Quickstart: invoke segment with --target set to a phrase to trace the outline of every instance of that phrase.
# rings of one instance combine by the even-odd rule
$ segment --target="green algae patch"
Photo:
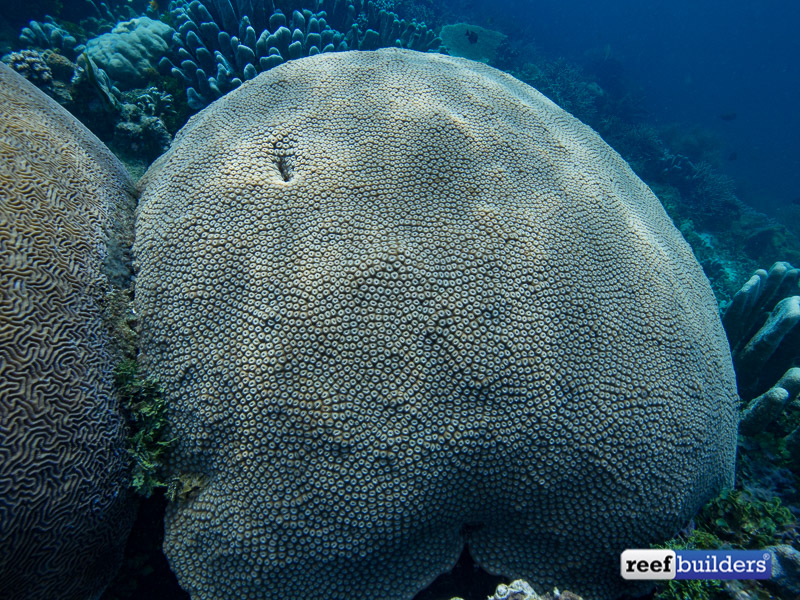
[[[133,461],[131,487],[140,494],[148,498],[156,488],[167,486],[162,477],[164,454],[175,440],[166,437],[168,403],[162,386],[154,376],[142,374],[135,360],[125,360],[114,369],[115,381],[131,432],[127,438],[127,451]]]
[[[710,502],[701,510],[696,519],[698,530],[715,536],[718,542],[717,547],[730,547],[736,549],[760,549],[777,544],[788,543],[797,526],[797,522],[789,509],[781,504],[779,499],[775,498],[765,501],[754,498],[744,490],[726,491]]]
[[[758,550],[777,545],[791,543],[795,536],[798,523],[789,509],[781,504],[777,497],[767,501],[759,500],[744,490],[725,490],[702,508],[695,518],[695,527],[689,534],[682,534],[654,548],[678,550],[710,550],[717,549]],[[725,589],[731,582],[722,583],[716,580],[671,580],[660,582],[656,589],[654,600],[719,600],[730,598],[730,590]],[[769,591],[760,586],[761,582],[749,581],[739,583],[747,586],[752,598],[771,598]]]

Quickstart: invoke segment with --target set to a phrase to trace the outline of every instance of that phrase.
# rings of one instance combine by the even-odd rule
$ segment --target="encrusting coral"
[[[109,331],[105,305],[115,290],[125,286],[130,277],[130,246],[132,242],[133,186],[120,162],[84,127],[54,101],[4,65],[0,64],[0,285],[0,336],[0,509],[0,596],[13,600],[51,598],[82,600],[98,596],[118,568],[133,516],[123,416],[114,395],[112,366],[122,351]]]
[[[293,598],[299,580],[321,600],[360,596],[368,580],[371,595],[388,600],[408,599],[455,563],[466,543],[476,562],[488,571],[526,579],[541,590],[568,589],[597,600],[641,589],[618,578],[619,551],[671,538],[707,500],[733,481],[738,403],[729,350],[708,281],[655,196],[595,133],[528,86],[486,65],[438,54],[387,50],[323,54],[283,64],[252,80],[194,117],[142,179],[135,248],[138,273],[135,300],[145,367],[161,380],[170,407],[170,474],[203,482],[168,507],[164,549],[181,584],[196,599]]]

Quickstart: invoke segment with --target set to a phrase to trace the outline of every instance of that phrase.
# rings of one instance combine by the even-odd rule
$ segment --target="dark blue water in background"
[[[737,181],[739,195],[754,207],[769,212],[800,197],[800,19],[800,2],[781,0],[483,0],[446,1],[453,12],[476,16],[476,24],[499,30],[518,39],[526,37],[544,53],[585,63],[593,57],[602,56],[612,60],[630,81],[640,86],[647,121],[657,124],[679,123],[689,127],[701,127],[717,135],[721,143],[722,168]]]
[[[583,66],[601,59],[606,60],[606,81],[598,80],[601,87],[609,86],[609,78],[621,76],[641,94],[642,121],[656,125],[676,124],[688,130],[697,127],[718,137],[722,162],[717,166],[737,181],[737,195],[756,208],[773,214],[782,206],[800,203],[800,36],[800,2],[787,0],[397,0],[391,4],[416,4],[444,16],[442,23],[465,22],[504,32],[516,44],[527,42],[549,58],[563,57]],[[31,5],[15,0],[0,0],[0,14],[26,15],[24,20],[10,19],[16,28],[30,18],[41,19],[53,0],[32,0]],[[68,20],[87,15],[88,0],[62,0],[61,16]],[[167,7],[168,0],[158,2]],[[136,1],[146,7],[145,0]]]

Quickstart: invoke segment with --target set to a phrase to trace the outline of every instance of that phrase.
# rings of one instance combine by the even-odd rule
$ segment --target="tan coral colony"
[[[736,390],[728,347],[709,285],[690,250],[651,191],[595,133],[528,86],[486,65],[452,57],[390,49],[320,55],[284,64],[252,80],[195,116],[143,179],[135,248],[144,356],[166,385],[177,448],[169,468],[174,475],[203,475],[207,484],[167,510],[165,550],[182,586],[196,599],[376,598],[406,600],[454,565],[465,544],[482,568],[546,588],[567,588],[596,600],[630,591],[618,576],[619,551],[668,538],[708,499],[733,479],[736,427]]]

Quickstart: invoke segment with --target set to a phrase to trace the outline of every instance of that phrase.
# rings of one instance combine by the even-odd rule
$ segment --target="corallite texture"
[[[167,511],[165,552],[180,582],[197,599],[359,598],[408,599],[455,563],[465,543],[480,566],[547,590],[566,587],[591,599],[611,598],[626,588],[619,576],[619,552],[666,539],[687,523],[697,508],[734,478],[737,394],[728,347],[708,281],[654,195],[597,135],[530,87],[486,65],[452,57],[389,49],[321,55],[289,62],[261,75],[196,115],[143,179],[135,249],[139,270],[136,296],[145,359],[166,385],[176,446],[170,471],[208,480]]]
[[[108,332],[103,299],[130,276],[130,247],[133,230],[133,186],[122,166],[101,142],[63,108],[5,65],[0,64],[0,597],[6,600],[82,600],[98,597],[118,569],[135,510],[129,491],[129,458],[125,450],[125,426],[113,390],[113,369],[118,351]]]

